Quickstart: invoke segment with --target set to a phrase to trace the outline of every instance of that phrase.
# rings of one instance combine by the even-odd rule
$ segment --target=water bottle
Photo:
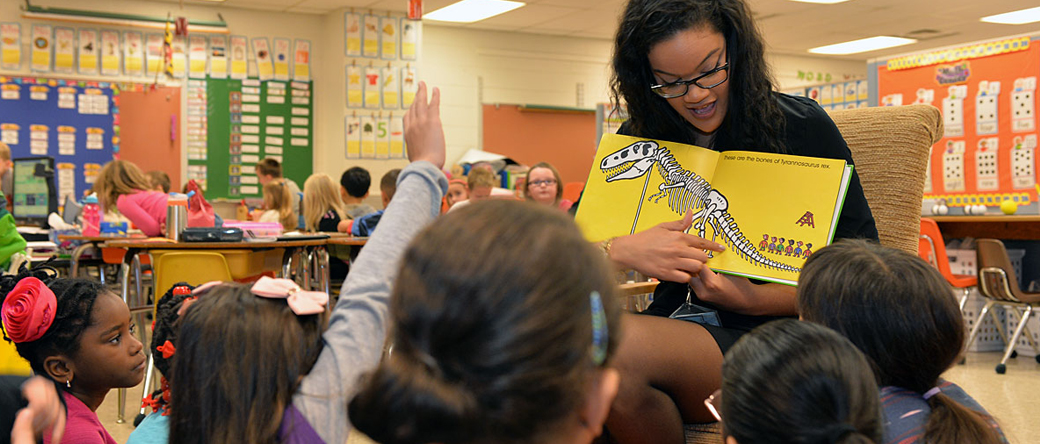
[[[174,196],[170,196],[167,202],[166,237],[175,241],[180,241],[180,235],[187,225],[187,207],[188,203],[187,196],[181,194]]]
[[[102,219],[102,214],[96,195],[91,195],[85,198],[82,214],[83,220],[83,227],[82,232],[83,236],[90,236],[94,237],[99,236],[100,230],[100,226]]]

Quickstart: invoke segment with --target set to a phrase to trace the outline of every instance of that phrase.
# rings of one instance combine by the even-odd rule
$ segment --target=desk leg
[[[303,257],[303,265],[302,269],[303,281],[303,288],[310,290],[312,287],[312,271],[314,262],[313,253],[305,248],[301,249]]]
[[[71,254],[70,261],[70,273],[72,278],[78,278],[79,261],[81,257],[87,249],[94,245],[93,243],[87,242],[83,242],[73,250]]]
[[[120,267],[122,290],[122,298],[129,308],[129,284],[131,269],[131,264],[136,257],[137,251],[129,248]],[[117,423],[121,424],[125,423],[126,388],[119,388],[117,398]]]
[[[330,293],[331,289],[331,272],[329,264],[329,252],[325,246],[318,246],[316,253],[317,253],[318,269],[320,270],[319,277],[323,285],[323,289],[326,294]]]

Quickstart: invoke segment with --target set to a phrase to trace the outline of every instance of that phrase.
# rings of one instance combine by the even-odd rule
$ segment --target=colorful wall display
[[[944,136],[932,149],[925,192],[925,198],[945,198],[952,212],[961,212],[965,206],[987,205],[993,207],[1010,198],[1021,205],[1037,202],[1036,152],[1037,142],[1036,86],[1040,71],[1040,42],[1037,38],[1021,37],[908,56],[881,62],[876,66],[878,82],[878,106],[891,106],[915,103],[930,104],[939,108],[943,114]]]
[[[0,139],[10,146],[12,157],[49,156],[54,157],[61,170],[57,181],[59,197],[70,195],[78,197],[93,184],[92,176],[86,173],[94,171],[112,159],[119,150],[119,86],[106,82],[70,81],[55,79],[0,76]]]

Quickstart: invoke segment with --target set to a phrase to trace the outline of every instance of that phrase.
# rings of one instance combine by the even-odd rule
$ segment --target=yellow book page
[[[679,166],[675,159],[681,159],[681,167],[691,171],[708,181],[712,179],[719,153],[708,149],[675,143],[606,133],[600,141],[575,220],[588,240],[598,242],[608,238],[630,234],[641,231],[663,222],[680,219],[684,212],[676,208],[689,204],[688,194],[661,192],[665,182],[660,165],[665,164]]]
[[[845,162],[840,160],[740,151],[723,152],[711,187],[725,202],[725,209],[714,223],[706,224],[704,237],[727,246],[727,251],[713,256],[707,263],[711,268],[735,274],[796,282],[798,274],[808,255],[829,243],[836,213],[835,208],[843,199],[844,190],[841,186],[845,172]],[[690,233],[699,234],[694,228]]]

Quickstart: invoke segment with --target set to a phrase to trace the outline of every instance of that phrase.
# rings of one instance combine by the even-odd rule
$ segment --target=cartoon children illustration
[[[763,240],[760,242],[759,247],[760,251],[765,251],[769,244],[769,237],[768,233],[763,235]]]
[[[812,247],[812,243],[807,243],[805,248],[803,252],[803,256],[804,258],[808,258],[812,253],[811,249]]]
[[[796,246],[794,250],[794,257],[799,258],[801,257],[803,243],[802,241],[798,241]]]
[[[793,240],[793,239],[788,241],[788,244],[784,250],[784,254],[787,256],[792,256],[795,240]]]

